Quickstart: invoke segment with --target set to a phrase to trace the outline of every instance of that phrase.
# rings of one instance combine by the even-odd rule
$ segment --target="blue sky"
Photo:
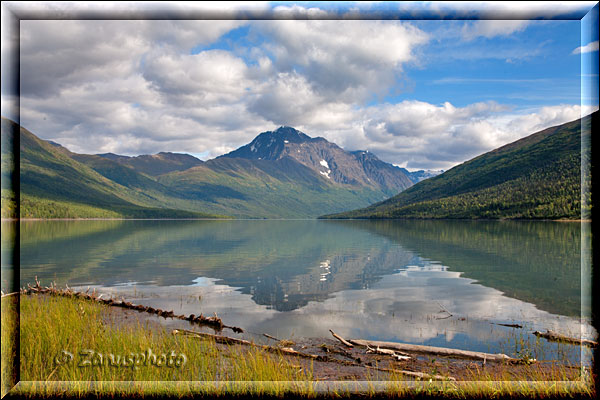
[[[233,19],[173,21],[34,20],[21,22],[21,124],[41,137],[59,142],[75,152],[88,153],[150,154],[162,151],[186,152],[207,160],[250,142],[258,133],[285,125],[293,126],[312,136],[322,136],[349,150],[370,150],[384,160],[411,169],[445,169],[547,127],[567,122],[597,109],[598,51],[597,15],[587,29],[578,19],[595,4],[591,2],[546,6],[542,3],[508,5],[501,3],[284,3],[212,5],[228,8]],[[582,76],[591,83],[582,94]],[[251,12],[253,19],[235,19]],[[475,19],[455,19],[468,14]],[[262,15],[276,19],[255,20]],[[3,106],[9,99],[3,91]]]
[[[492,100],[503,103],[508,103],[515,107],[536,107],[564,102],[568,103],[577,102],[580,96],[580,56],[570,54],[580,43],[580,21],[532,21],[522,31],[504,36],[485,37],[479,36],[469,40],[444,37],[435,33],[449,25],[449,21],[428,21],[416,24],[437,37],[424,51],[425,65],[421,68],[408,68],[407,75],[419,85],[411,92],[398,97],[406,99],[413,96],[432,103],[439,103],[451,99],[456,106],[464,106],[471,103]],[[464,22],[455,23],[458,31]]]

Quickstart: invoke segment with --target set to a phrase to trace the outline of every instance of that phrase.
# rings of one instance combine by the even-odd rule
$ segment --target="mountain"
[[[390,195],[395,194],[411,186],[412,183],[405,170],[382,161],[367,151],[359,151],[349,152],[321,137],[313,138],[291,127],[281,127],[276,130],[261,133],[252,142],[218,158],[240,158],[252,160],[278,160],[286,158],[292,159],[319,174],[331,182],[348,185],[374,188]]]
[[[224,213],[238,217],[283,218],[312,218],[322,214],[321,210],[344,210],[360,204],[366,205],[386,198],[412,184],[401,169],[380,161],[374,156],[364,157],[347,152],[322,138],[312,138],[292,128],[284,127],[272,132],[263,132],[248,144],[236,150],[188,170],[161,175],[156,180],[178,192],[186,193],[215,207],[213,212]]]
[[[417,170],[419,171],[408,172],[408,176],[410,180],[414,183],[417,183],[421,181],[438,175],[444,172],[444,170]]]
[[[175,171],[182,171],[202,164],[203,162],[195,157],[185,154],[166,152],[161,152],[154,155],[142,155],[133,157],[118,155],[111,153],[96,154],[99,156],[119,163],[131,167],[137,171],[152,176],[156,176]]]
[[[81,162],[76,160],[78,156],[59,145],[46,142],[8,119],[2,118],[2,136],[8,135],[12,132],[19,132],[20,156],[20,217],[58,218],[91,217],[206,217],[214,215],[199,212],[195,212],[173,209],[168,198],[159,199],[148,194],[149,190],[137,190],[110,179]],[[3,147],[2,152],[3,163],[11,149]],[[5,199],[14,198],[14,195],[3,190],[3,204]]]
[[[482,155],[453,168],[442,174],[425,180],[389,199],[362,209],[326,216],[322,218],[511,218],[581,219],[581,129],[591,130],[592,124],[597,124],[598,111],[582,119],[546,129]],[[589,173],[584,179],[590,180]]]
[[[263,132],[248,144],[236,150],[188,170],[161,175],[156,179],[162,184],[182,193],[186,193],[201,201],[210,203],[213,211],[239,217],[284,218],[311,218],[322,214],[322,210],[344,210],[360,204],[365,205],[388,197],[413,184],[403,170],[383,162],[369,152],[348,152],[322,138],[312,138],[301,132],[289,127],[282,127],[274,131]]]

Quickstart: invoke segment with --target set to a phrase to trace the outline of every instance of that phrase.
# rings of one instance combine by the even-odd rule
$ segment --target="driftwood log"
[[[578,338],[574,338],[563,335],[547,329],[547,333],[543,333],[538,331],[533,332],[534,335],[544,338],[550,341],[570,343],[572,344],[583,345],[594,347],[598,346],[598,343],[595,341],[584,339]]]
[[[512,358],[504,354],[495,354],[471,351],[438,347],[419,345],[408,344],[393,342],[373,341],[357,339],[353,339],[348,342],[358,346],[385,349],[395,350],[403,352],[459,358],[472,359],[486,361],[500,361],[517,362],[521,360]]]
[[[35,294],[45,294],[64,297],[79,298],[111,306],[124,308],[158,315],[164,318],[173,318],[182,320],[186,320],[193,324],[208,326],[218,331],[227,328],[232,330],[237,333],[242,333],[243,329],[237,327],[225,325],[219,317],[215,314],[211,317],[204,317],[202,314],[198,316],[192,314],[188,316],[175,314],[173,311],[167,311],[147,306],[133,304],[129,302],[117,300],[110,298],[103,299],[103,295],[97,295],[94,289],[90,295],[89,289],[85,292],[77,292],[66,286],[66,289],[57,289],[53,284],[49,287],[42,287],[36,276],[35,281],[35,287],[28,284],[26,288],[21,289],[20,294],[26,295]]]

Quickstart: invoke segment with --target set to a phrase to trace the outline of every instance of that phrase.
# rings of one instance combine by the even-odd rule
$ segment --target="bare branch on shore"
[[[542,337],[550,341],[563,342],[594,347],[598,346],[598,343],[595,341],[584,339],[578,338],[574,338],[563,335],[547,329],[547,333],[543,333],[538,331],[533,332],[533,334],[539,337]]]
[[[366,352],[367,354],[371,354],[388,355],[393,357],[397,360],[399,361],[403,361],[411,359],[411,358],[408,354],[397,352],[393,350],[389,349],[373,348],[367,346],[367,350]]]
[[[329,353],[334,353],[351,359],[359,364],[363,361],[359,358],[353,356],[352,353],[342,348],[336,348],[325,345],[327,344],[322,344],[319,346],[324,352]]]
[[[264,336],[268,338],[279,342],[280,340],[281,342],[281,340],[277,338],[272,336],[265,333],[263,333],[263,337]]]
[[[429,374],[421,372],[410,371],[385,368],[374,367],[370,366],[365,366],[366,368],[371,369],[375,369],[379,371],[394,373],[398,373],[403,375],[415,377],[421,379],[444,380],[457,381],[454,377],[449,376],[445,376],[434,374]]]
[[[343,344],[347,347],[351,348],[354,347],[353,345],[340,336],[330,329],[331,330],[329,330],[333,337],[340,341]]]

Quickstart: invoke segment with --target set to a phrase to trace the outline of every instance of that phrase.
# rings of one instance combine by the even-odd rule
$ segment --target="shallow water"
[[[551,329],[570,336],[591,335],[592,330],[588,323],[581,323],[581,223],[506,221],[330,221],[308,220],[156,221],[33,221],[20,223],[20,286],[25,285],[37,276],[42,282],[81,288],[94,287],[98,292],[122,296],[131,301],[185,314],[218,314],[226,324],[243,327],[251,336],[267,333],[280,338],[327,337],[331,328],[343,337],[396,341],[505,353],[518,357],[526,354],[539,359],[567,358],[574,362],[580,361],[581,353],[577,346],[551,344],[532,336],[531,331]],[[5,233],[10,224],[3,223],[3,260],[8,259]],[[522,325],[523,329],[504,327],[501,323]],[[9,284],[3,279],[3,290]]]

